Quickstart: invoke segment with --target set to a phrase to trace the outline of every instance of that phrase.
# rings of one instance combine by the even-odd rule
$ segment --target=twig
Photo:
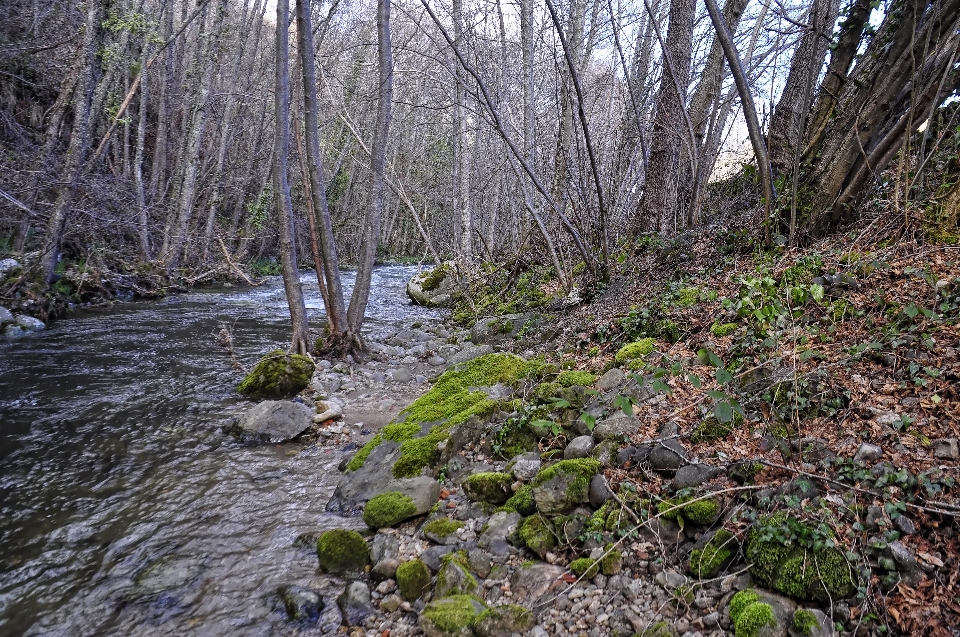
[[[253,282],[232,260],[226,247],[221,237],[217,236],[217,240],[222,250],[228,264],[234,271],[238,273],[240,277],[246,281],[249,285],[254,286],[259,285]]]

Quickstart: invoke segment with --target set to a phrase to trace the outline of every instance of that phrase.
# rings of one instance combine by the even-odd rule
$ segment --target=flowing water
[[[291,545],[298,534],[337,526],[360,527],[359,520],[335,518],[323,508],[337,482],[338,451],[299,444],[244,447],[222,431],[251,404],[233,392],[241,376],[213,340],[221,321],[232,326],[237,357],[248,365],[265,351],[288,344],[287,305],[279,279],[257,288],[207,290],[157,301],[127,303],[108,310],[80,312],[36,336],[0,343],[0,636],[25,635],[243,636],[326,632],[322,627],[291,626],[274,606],[273,593],[281,584],[303,584],[315,576],[316,557]],[[380,338],[414,322],[436,320],[435,312],[408,304],[403,287],[416,268],[391,266],[375,270],[365,335]],[[302,277],[313,326],[318,327],[322,304],[312,274]],[[347,274],[345,294],[353,288]]]

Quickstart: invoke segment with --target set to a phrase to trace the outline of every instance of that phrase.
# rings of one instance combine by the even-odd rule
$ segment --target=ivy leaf
[[[696,388],[700,388],[702,385],[701,379],[697,375],[689,374],[688,377],[689,382]]]
[[[729,383],[733,378],[732,374],[728,371],[722,367],[717,367],[715,374],[717,382],[721,384],[721,385]]]
[[[714,407],[714,414],[718,421],[725,424],[731,422],[733,419],[733,410],[731,406],[728,402],[719,402]]]

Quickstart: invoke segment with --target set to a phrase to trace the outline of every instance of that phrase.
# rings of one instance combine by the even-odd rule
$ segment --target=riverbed
[[[341,452],[335,448],[295,443],[246,448],[222,431],[252,405],[233,391],[242,375],[214,339],[223,322],[231,327],[237,356],[248,367],[264,352],[288,344],[287,306],[279,278],[258,287],[206,289],[157,301],[119,304],[109,309],[79,311],[42,332],[14,341],[0,341],[0,636],[177,635],[235,636],[326,633],[330,627],[289,625],[282,610],[275,608],[274,592],[280,584],[303,584],[315,576],[316,559],[308,549],[292,547],[298,534],[335,527],[360,528],[363,522],[326,513],[324,508],[337,481]],[[375,340],[417,322],[437,321],[437,312],[409,304],[403,286],[416,267],[389,266],[376,269],[364,334]],[[313,328],[321,326],[322,305],[312,272],[302,276]]]

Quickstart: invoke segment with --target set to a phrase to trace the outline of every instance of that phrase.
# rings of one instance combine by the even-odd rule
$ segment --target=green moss
[[[563,386],[556,382],[543,382],[536,386],[533,391],[533,398],[540,402],[548,402],[550,399],[559,397],[562,390]]]
[[[681,332],[681,327],[671,320],[667,319],[659,322],[656,328],[656,336],[670,343],[675,343],[680,340]]]
[[[644,629],[643,632],[638,635],[638,637],[676,637],[676,633],[670,624],[665,621],[659,621]]]
[[[573,561],[569,565],[569,570],[579,577],[583,576],[587,579],[593,578],[599,572],[600,566],[599,562],[596,561],[589,558],[580,558]]]
[[[415,559],[402,564],[397,568],[396,575],[396,580],[401,596],[408,601],[413,601],[419,598],[428,591],[431,583],[431,575],[426,565],[420,559]]]
[[[756,637],[761,629],[768,626],[772,627],[776,627],[776,620],[774,616],[772,607],[767,603],[756,602],[744,608],[737,619],[734,624],[735,632],[735,637]]]
[[[413,500],[408,496],[399,492],[387,492],[376,496],[367,502],[364,508],[363,515],[364,522],[373,529],[393,526],[417,514],[417,508]]]
[[[735,323],[714,323],[710,329],[711,334],[716,337],[721,338],[729,335],[736,331],[739,326]]]
[[[615,363],[622,364],[632,360],[644,357],[653,352],[654,349],[655,339],[651,338],[644,338],[625,345],[619,349],[615,356]]]
[[[512,475],[508,473],[488,472],[480,472],[472,475],[462,482],[462,486],[467,496],[473,501],[486,502],[494,504],[504,504],[512,494],[511,486],[514,480]]]
[[[368,564],[370,559],[368,547],[363,537],[355,531],[336,529],[322,533],[317,541],[317,552],[320,567],[327,573],[342,573],[352,571],[363,570]]]
[[[676,305],[682,307],[688,307],[698,303],[700,291],[697,287],[686,287],[677,290],[676,295],[677,298]]]
[[[746,589],[736,593],[731,599],[728,607],[730,618],[734,623],[739,618],[744,609],[753,604],[759,602],[759,595],[752,589]]]
[[[439,462],[442,453],[439,445],[447,440],[449,435],[446,429],[434,427],[426,436],[407,440],[401,443],[400,456],[394,465],[392,471],[394,477],[399,478],[417,477],[425,467],[434,466]]]
[[[423,533],[432,535],[437,537],[444,538],[456,532],[464,526],[463,522],[447,519],[449,518],[439,518],[428,523],[422,528]]]
[[[781,277],[781,283],[784,285],[802,285],[809,284],[815,276],[819,275],[823,269],[823,259],[816,255],[807,255],[800,258],[795,265],[788,267],[783,273]]]
[[[481,612],[486,608],[484,604],[474,597],[467,595],[455,595],[434,601],[425,606],[421,614],[421,621],[428,624],[442,634],[452,635],[472,635],[471,627]]]
[[[597,376],[587,371],[563,371],[557,378],[557,383],[564,387],[581,386],[588,387],[594,384],[597,380]]]
[[[585,528],[587,532],[594,533],[602,533],[605,529],[607,518],[613,507],[612,500],[602,505],[601,508],[594,512],[587,521]]]
[[[786,547],[779,539],[784,533],[812,535],[812,530],[783,512],[759,519],[748,535],[746,555],[752,577],[760,585],[777,591],[795,599],[824,602],[849,597],[856,588],[851,567],[840,549],[829,547],[816,551],[792,544]]]
[[[427,273],[421,278],[420,283],[421,289],[426,292],[434,291],[440,286],[450,270],[446,263],[433,269]]]
[[[735,414],[734,420],[729,423],[722,423],[712,414],[700,422],[690,437],[690,441],[695,444],[722,439],[727,437],[734,430],[735,426],[739,424],[736,417],[740,416],[740,423],[743,419],[739,414]]]
[[[250,398],[261,399],[269,399],[288,398],[294,396],[307,387],[315,368],[313,361],[307,356],[286,353],[282,350],[274,350],[264,356],[238,386],[238,392]]]
[[[691,552],[688,564],[689,571],[697,577],[701,579],[711,578],[717,575],[723,565],[731,556],[735,547],[733,534],[722,528],[714,536],[702,549],[696,549]]]
[[[665,519],[676,521],[680,523],[687,522],[706,527],[716,521],[720,513],[720,505],[715,500],[708,498],[694,501],[684,504],[689,498],[679,498],[672,500],[666,500],[658,503],[658,510]],[[680,508],[673,508],[679,505],[684,505]]]
[[[383,439],[397,442],[401,442],[415,437],[421,430],[421,426],[413,421],[409,423],[395,423],[386,425],[381,432]]]
[[[622,571],[623,557],[620,551],[613,550],[612,546],[608,545],[605,549],[605,554],[600,560],[601,574],[608,576],[617,575]]]
[[[470,572],[466,554],[462,551],[446,554],[442,559],[441,567],[438,573],[434,596],[439,597],[444,597],[452,595],[473,594],[479,590],[480,586],[478,581]],[[458,570],[462,576],[451,580],[451,574]]]
[[[528,484],[523,486],[513,494],[499,510],[516,512],[524,516],[532,515],[535,512],[536,508],[532,493],[532,486]]]
[[[502,626],[508,626],[515,632],[525,632],[534,626],[534,617],[531,610],[519,605],[509,604],[490,607],[480,613],[476,618],[473,624],[478,634],[501,634]],[[485,627],[489,627],[486,631],[482,631]]]
[[[557,539],[551,530],[539,515],[533,515],[524,519],[518,529],[518,536],[525,546],[541,557],[545,556],[548,551],[557,546]]]
[[[602,466],[600,462],[592,458],[575,459],[563,460],[540,470],[532,483],[533,488],[539,487],[558,476],[574,476],[574,480],[570,482],[566,493],[568,502],[586,502],[591,478],[602,470]]]
[[[802,608],[795,611],[792,620],[793,628],[801,634],[808,637],[812,635],[819,628],[819,623],[816,617],[811,611]]]
[[[382,434],[378,433],[362,447],[357,452],[346,466],[347,471],[355,471],[361,468],[370,454],[383,440]]]

